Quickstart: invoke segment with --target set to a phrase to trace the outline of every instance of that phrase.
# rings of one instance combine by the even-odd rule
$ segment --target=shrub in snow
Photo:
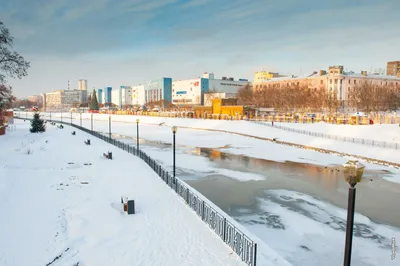
[[[36,112],[32,121],[31,120],[31,125],[30,132],[32,133],[45,132],[46,128],[46,127],[43,120],[40,117],[39,113]]]
[[[26,152],[24,152],[28,155],[33,154],[33,150],[31,148],[27,148]]]

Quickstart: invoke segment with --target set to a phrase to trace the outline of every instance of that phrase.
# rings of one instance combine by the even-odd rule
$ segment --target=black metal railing
[[[341,141],[365,145],[378,147],[392,149],[400,149],[400,143],[390,142],[381,141],[361,138],[350,137],[334,135],[317,132],[307,130],[297,129],[275,124],[269,123],[263,121],[259,121],[253,120],[252,122],[263,125],[284,130],[287,131],[307,135],[317,137],[324,138]]]
[[[230,221],[204,200],[204,196],[197,192],[192,191],[190,186],[181,180],[173,176],[154,159],[140,149],[112,138],[103,134],[72,123],[67,121],[53,120],[50,121],[54,122],[69,125],[85,132],[105,141],[134,155],[137,156],[150,166],[167,185],[176,192],[199,217],[204,222],[229,246],[233,249],[233,250],[247,265],[256,266],[257,250],[257,244],[249,237],[240,230]],[[31,120],[25,117],[16,117],[14,118]]]

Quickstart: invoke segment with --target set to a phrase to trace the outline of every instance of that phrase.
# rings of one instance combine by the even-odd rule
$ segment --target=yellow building
[[[260,81],[263,80],[268,80],[274,78],[279,77],[279,74],[277,73],[270,72],[262,70],[263,71],[255,72],[254,78],[254,82]]]
[[[217,98],[212,100],[212,106],[196,106],[192,108],[197,118],[211,117],[223,119],[229,118],[229,117],[237,119],[242,116],[246,116],[253,117],[254,115],[254,111],[252,108],[246,107],[242,105],[237,105],[237,99],[223,99]]]

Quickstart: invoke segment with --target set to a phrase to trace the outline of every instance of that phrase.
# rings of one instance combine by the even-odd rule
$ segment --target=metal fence
[[[396,149],[396,150],[400,149],[400,143],[380,141],[360,138],[341,136],[334,135],[316,132],[311,131],[307,130],[296,129],[280,125],[274,124],[273,126],[271,125],[273,124],[260,121],[252,121],[252,122],[263,125],[284,130],[286,131],[293,132],[306,135],[330,139],[347,142],[365,145],[378,147],[392,149]]]
[[[233,249],[233,250],[247,265],[256,266],[257,248],[257,244],[241,231],[230,221],[216,210],[209,204],[203,200],[199,193],[192,191],[188,185],[179,179],[175,178],[154,159],[141,150],[135,147],[104,135],[100,133],[69,122],[54,120],[50,121],[68,125],[69,125],[101,139],[138,157],[148,164],[168,186],[176,192],[199,217],[204,222],[229,246]],[[23,117],[14,117],[17,118],[31,120]]]

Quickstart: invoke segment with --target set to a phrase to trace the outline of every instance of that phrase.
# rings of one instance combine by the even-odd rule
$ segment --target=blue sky
[[[254,71],[264,68],[288,74],[304,74],[336,64],[342,64],[348,70],[358,71],[385,67],[387,61],[400,60],[400,24],[398,17],[400,0],[337,0],[333,1],[309,0],[284,0],[280,1],[260,0],[218,0],[72,0],[35,0],[1,0],[0,5],[0,18],[11,31],[15,39],[15,49],[32,63],[27,77],[20,81],[9,80],[17,96],[25,96],[53,90],[66,89],[69,79],[73,89],[77,87],[78,79],[86,78],[90,88],[97,87],[128,85],[140,83],[152,78],[164,76],[180,79],[194,78],[205,72],[214,72],[216,77],[227,76],[252,79]]]

